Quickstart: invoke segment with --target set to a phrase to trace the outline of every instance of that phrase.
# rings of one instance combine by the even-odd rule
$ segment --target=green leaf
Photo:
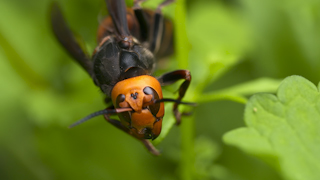
[[[247,127],[234,130],[225,134],[224,141],[228,144],[236,146],[250,154],[257,156],[279,170],[284,178],[292,180],[304,179],[313,180],[320,179],[320,96],[319,89],[309,81],[299,76],[292,76],[285,79],[280,86],[276,97],[271,94],[258,94],[253,96],[249,101],[245,110],[245,122]]]

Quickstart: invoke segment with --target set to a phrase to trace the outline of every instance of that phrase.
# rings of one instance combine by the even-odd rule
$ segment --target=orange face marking
[[[159,108],[156,112],[152,112],[149,106],[153,105],[152,98],[156,98],[152,96],[154,95],[144,93],[144,88],[149,87],[153,89],[157,95],[159,99],[163,99],[162,93],[161,86],[157,79],[151,76],[147,75],[143,75],[123,80],[117,83],[114,87],[111,94],[112,100],[115,107],[129,107],[133,109],[131,113],[131,119],[121,119],[122,123],[127,126],[131,131],[134,136],[141,139],[145,138],[150,139],[150,138],[154,139],[160,134],[161,130],[162,118],[164,115],[164,104],[160,103]],[[117,105],[117,98],[120,94],[124,96],[124,100]]]
[[[157,79],[151,76],[147,75],[144,75],[135,77],[127,79],[126,79],[117,83],[114,87],[111,94],[112,100],[114,105],[116,103],[116,99],[119,94],[121,94],[125,95],[125,101],[136,111],[141,111],[143,102],[147,102],[150,101],[151,97],[146,95],[143,91],[144,88],[148,86],[153,88],[157,93],[158,94],[160,99],[162,99],[163,98],[160,84]],[[133,98],[132,96],[133,93]]]

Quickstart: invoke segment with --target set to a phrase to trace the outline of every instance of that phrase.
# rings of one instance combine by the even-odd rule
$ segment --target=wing
[[[89,56],[81,47],[79,43],[77,41],[74,35],[67,25],[64,19],[61,11],[59,6],[55,1],[51,6],[51,23],[54,34],[60,43],[77,62],[86,70],[88,74],[92,77],[93,73],[93,66]]]
[[[127,14],[126,9],[126,5],[124,0],[106,0],[108,11],[112,19],[118,33],[121,37],[126,37],[130,36],[126,14]]]

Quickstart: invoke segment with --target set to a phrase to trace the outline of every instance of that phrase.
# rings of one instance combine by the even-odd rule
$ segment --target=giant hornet
[[[178,110],[178,104],[187,104],[192,105],[192,103],[186,103],[181,101],[185,94],[191,80],[191,76],[189,70],[178,70],[164,74],[159,77],[155,77],[151,76],[155,69],[156,57],[159,58],[169,55],[173,52],[173,27],[171,21],[163,17],[161,12],[163,7],[173,2],[173,0],[164,0],[154,11],[141,8],[141,3],[146,0],[135,0],[133,8],[126,8],[125,0],[105,0],[109,14],[102,22],[99,27],[97,36],[98,44],[91,57],[83,50],[63,18],[62,13],[57,3],[53,3],[51,7],[51,23],[54,34],[60,43],[68,52],[82,67],[90,76],[106,97],[105,102],[112,105],[103,110],[93,113],[71,125],[70,127],[75,126],[96,116],[103,115],[107,122],[136,138],[142,142],[152,154],[159,155],[159,151],[154,147],[148,139],[155,139],[160,135],[164,113],[164,102],[174,102],[173,111],[178,125],[181,119],[181,114]],[[179,87],[179,95],[177,99],[167,99],[163,98],[161,86],[169,85],[181,79],[185,81]],[[110,114],[118,114],[120,121],[115,119],[110,118]]]

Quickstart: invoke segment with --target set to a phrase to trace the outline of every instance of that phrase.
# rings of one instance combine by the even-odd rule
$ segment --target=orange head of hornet
[[[117,83],[112,90],[111,95],[112,101],[115,108],[131,108],[131,111],[122,112],[118,114],[122,124],[127,127],[132,135],[140,139],[154,139],[158,137],[161,131],[162,121],[164,114],[164,102],[156,103],[154,102],[163,98],[162,93],[161,86],[157,79],[151,76],[147,75],[142,75],[123,80]]]

